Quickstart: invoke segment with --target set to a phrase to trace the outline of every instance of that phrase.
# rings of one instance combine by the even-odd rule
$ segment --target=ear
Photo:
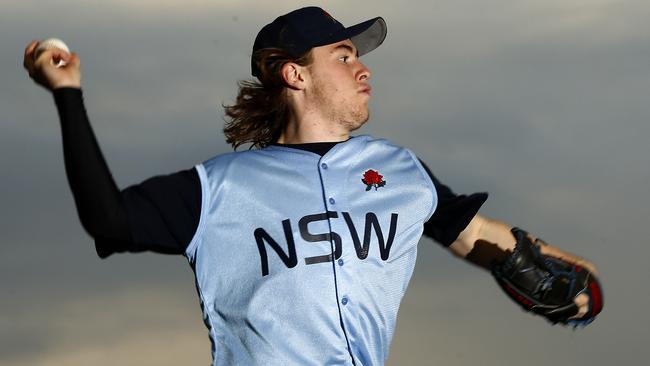
[[[281,73],[283,79],[286,85],[292,89],[301,90],[305,88],[306,68],[295,63],[291,62],[287,62],[282,66]]]

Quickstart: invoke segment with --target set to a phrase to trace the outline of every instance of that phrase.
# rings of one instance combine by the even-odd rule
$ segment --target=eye
[[[339,60],[341,60],[345,63],[347,63],[349,58],[351,57],[346,55],[344,56],[339,57]]]

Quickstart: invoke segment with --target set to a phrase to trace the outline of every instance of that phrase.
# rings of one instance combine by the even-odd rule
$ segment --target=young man
[[[423,233],[461,257],[490,270],[507,294],[521,306],[545,317],[554,323],[587,324],[602,310],[602,296],[593,265],[530,236],[527,232],[477,214],[488,194],[457,195],[441,183],[410,150],[366,135],[349,135],[367,121],[371,71],[358,58],[379,46],[386,36],[386,23],[380,17],[346,28],[320,8],[308,6],[280,17],[260,30],[254,44],[250,70],[259,82],[241,82],[236,104],[225,108],[230,119],[224,130],[227,141],[236,147],[249,142],[255,149],[215,156],[188,170],[154,178],[118,191],[91,130],[81,93],[78,55],[55,50],[45,52],[35,61],[32,55],[38,42],[29,43],[25,51],[25,66],[35,81],[53,92],[61,119],[66,169],[83,226],[95,240],[98,255],[104,258],[115,252],[150,251],[185,255],[195,273],[205,323],[209,330],[215,365],[381,365],[386,361],[399,306],[413,272],[418,241]],[[54,68],[52,60],[62,58],[68,65],[62,68]]]

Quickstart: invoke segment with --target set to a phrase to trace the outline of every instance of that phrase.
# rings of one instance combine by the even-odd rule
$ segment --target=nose
[[[360,68],[358,72],[357,73],[357,80],[360,81],[365,81],[369,79],[371,75],[371,73],[368,67],[366,67],[364,63],[359,62]]]

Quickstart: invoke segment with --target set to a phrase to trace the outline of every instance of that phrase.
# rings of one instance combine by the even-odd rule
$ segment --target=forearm
[[[53,90],[53,94],[61,122],[63,150],[66,173],[74,197],[81,223],[86,231],[95,238],[102,237],[109,237],[118,241],[129,241],[130,237],[125,210],[121,198],[120,193],[105,161],[91,127],[83,102],[81,89],[71,88],[60,88]]]
[[[476,216],[458,238],[450,247],[453,253],[481,267],[488,269],[495,262],[500,262],[515,249],[516,241],[511,231],[512,227],[504,222],[487,218],[483,216],[477,215]],[[596,275],[598,274],[594,265],[585,259],[566,252],[541,240],[538,240],[532,233],[530,236],[533,242],[539,246],[542,254],[558,258],[574,264],[580,265],[586,268]]]
[[[481,227],[479,237],[486,242],[494,243],[498,246],[502,253],[507,254],[511,253],[515,246],[516,241],[511,231],[512,227],[501,221],[484,218],[485,222]],[[529,233],[532,242],[538,246],[542,254],[558,258],[570,263],[580,265],[591,271],[594,275],[598,274],[594,265],[583,258],[569,253],[542,240],[534,235],[534,233]]]

